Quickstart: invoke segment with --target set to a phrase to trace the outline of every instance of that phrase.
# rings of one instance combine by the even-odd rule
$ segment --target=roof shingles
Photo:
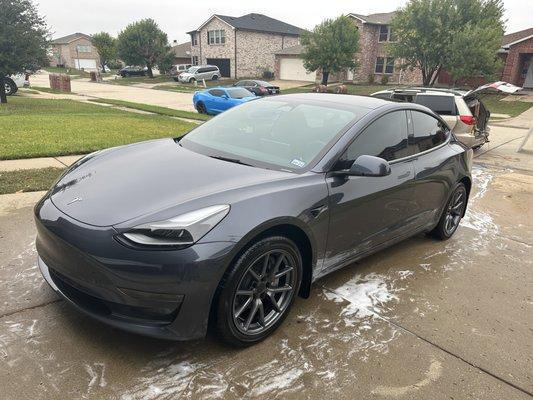
[[[262,14],[252,13],[239,17],[235,17],[216,14],[214,15],[228,24],[239,30],[245,30],[281,34],[297,36],[301,34],[304,30],[295,26]]]

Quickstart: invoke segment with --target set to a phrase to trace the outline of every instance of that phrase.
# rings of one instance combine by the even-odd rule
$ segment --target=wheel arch
[[[472,181],[470,177],[466,176],[464,176],[457,182],[464,184],[467,192],[466,205],[463,214],[463,218],[465,214],[468,206],[468,204],[469,198],[472,186]]]

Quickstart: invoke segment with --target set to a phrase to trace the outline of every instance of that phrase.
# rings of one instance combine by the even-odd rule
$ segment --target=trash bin
[[[93,71],[91,71],[90,74],[90,81],[93,82],[97,82],[97,73]]]

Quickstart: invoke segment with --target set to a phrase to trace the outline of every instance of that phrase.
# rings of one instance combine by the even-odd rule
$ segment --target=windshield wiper
[[[222,156],[209,156],[212,158],[220,160],[234,163],[249,166],[254,166],[252,165],[241,161],[241,160],[233,158],[230,158]]]

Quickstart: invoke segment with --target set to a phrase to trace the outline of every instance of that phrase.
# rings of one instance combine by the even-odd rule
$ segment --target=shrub
[[[380,80],[381,85],[387,85],[389,81],[389,79],[387,75],[383,75]]]
[[[375,79],[375,75],[372,73],[368,75],[368,84],[372,85],[373,83],[374,85]]]

